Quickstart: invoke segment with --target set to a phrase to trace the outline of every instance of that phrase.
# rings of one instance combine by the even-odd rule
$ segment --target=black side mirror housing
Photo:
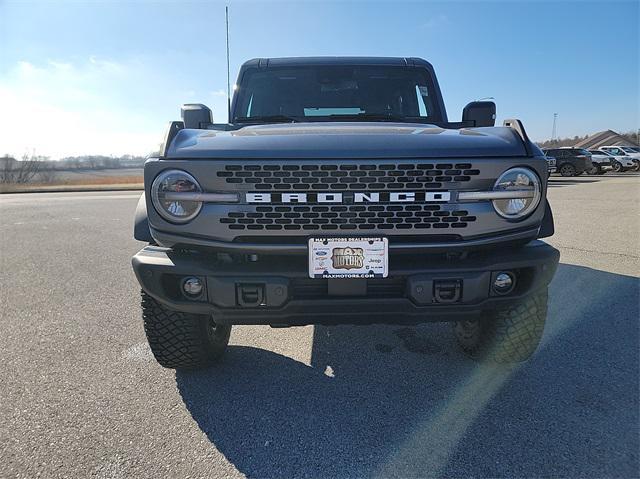
[[[181,116],[184,123],[184,128],[189,129],[205,129],[214,122],[211,110],[206,106],[202,104],[183,104],[181,110]]]
[[[468,122],[475,127],[490,127],[495,126],[496,114],[496,106],[494,102],[490,101],[476,101],[468,103],[464,108],[462,115],[462,122]]]

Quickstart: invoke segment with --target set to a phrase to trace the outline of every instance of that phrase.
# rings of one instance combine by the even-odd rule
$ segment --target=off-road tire
[[[164,367],[175,369],[192,369],[204,367],[220,358],[226,350],[232,326],[216,324],[211,316],[190,314],[170,310],[150,296],[143,292],[141,301],[144,327],[150,348],[157,362]]]
[[[566,164],[561,165],[558,170],[563,177],[571,177],[576,176],[576,169],[573,165],[569,163],[564,163]]]
[[[499,363],[515,363],[527,360],[535,351],[541,340],[546,319],[548,294],[546,287],[545,289],[533,294],[521,302],[484,314],[482,318],[472,321],[463,321],[454,323],[454,332],[458,343],[466,355],[478,360]]]

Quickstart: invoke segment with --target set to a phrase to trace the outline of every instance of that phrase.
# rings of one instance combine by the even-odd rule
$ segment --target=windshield
[[[251,69],[245,72],[236,91],[237,98],[233,122],[254,121],[350,121],[383,120],[425,122],[442,122],[442,116],[434,99],[433,81],[426,69],[416,68],[381,66],[342,66],[301,66],[270,68],[265,70]]]
[[[628,153],[638,153],[640,150],[635,148],[629,147],[622,147],[622,150]]]

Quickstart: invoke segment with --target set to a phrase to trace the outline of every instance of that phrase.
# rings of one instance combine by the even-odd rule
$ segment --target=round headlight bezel
[[[202,193],[202,188],[195,178],[190,174],[185,171],[177,169],[171,169],[160,172],[155,178],[151,187],[151,197],[154,208],[161,217],[170,223],[179,224],[187,223],[193,220],[201,211],[203,204],[202,202],[185,200],[197,204],[196,209],[190,214],[186,216],[178,216],[171,214],[168,210],[163,207],[160,196],[160,188],[163,182],[169,177],[173,175],[181,176],[186,180],[192,183],[196,188],[196,192]]]
[[[542,198],[542,183],[537,173],[532,169],[525,167],[514,167],[503,172],[494,184],[493,190],[497,191],[522,190],[523,186],[514,185],[513,188],[498,187],[508,175],[516,175],[521,174],[526,176],[529,180],[533,187],[533,196],[530,203],[516,213],[508,213],[501,209],[498,202],[506,200],[492,200],[492,204],[497,214],[503,218],[514,221],[519,221],[524,219],[532,214],[536,210],[540,203]]]

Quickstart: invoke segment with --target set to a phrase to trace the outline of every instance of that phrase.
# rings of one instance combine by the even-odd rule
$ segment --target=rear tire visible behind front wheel
[[[561,165],[559,169],[561,176],[566,177],[571,177],[576,176],[576,169],[573,165],[569,163],[564,163],[566,164]]]
[[[454,333],[459,344],[465,353],[475,359],[492,361],[498,363],[510,363],[526,361],[535,351],[541,340],[547,313],[548,292],[546,288],[532,295],[521,302],[487,313],[482,318],[472,321],[462,321],[454,324]]]
[[[595,163],[594,163],[591,169],[590,169],[585,172],[589,175],[600,175],[604,173],[604,172],[599,164]]]
[[[190,369],[203,367],[220,358],[225,352],[230,336],[231,326],[216,324],[211,316],[190,314],[170,310],[143,291],[141,301],[145,333],[152,352],[158,363],[164,367],[176,369]]]

